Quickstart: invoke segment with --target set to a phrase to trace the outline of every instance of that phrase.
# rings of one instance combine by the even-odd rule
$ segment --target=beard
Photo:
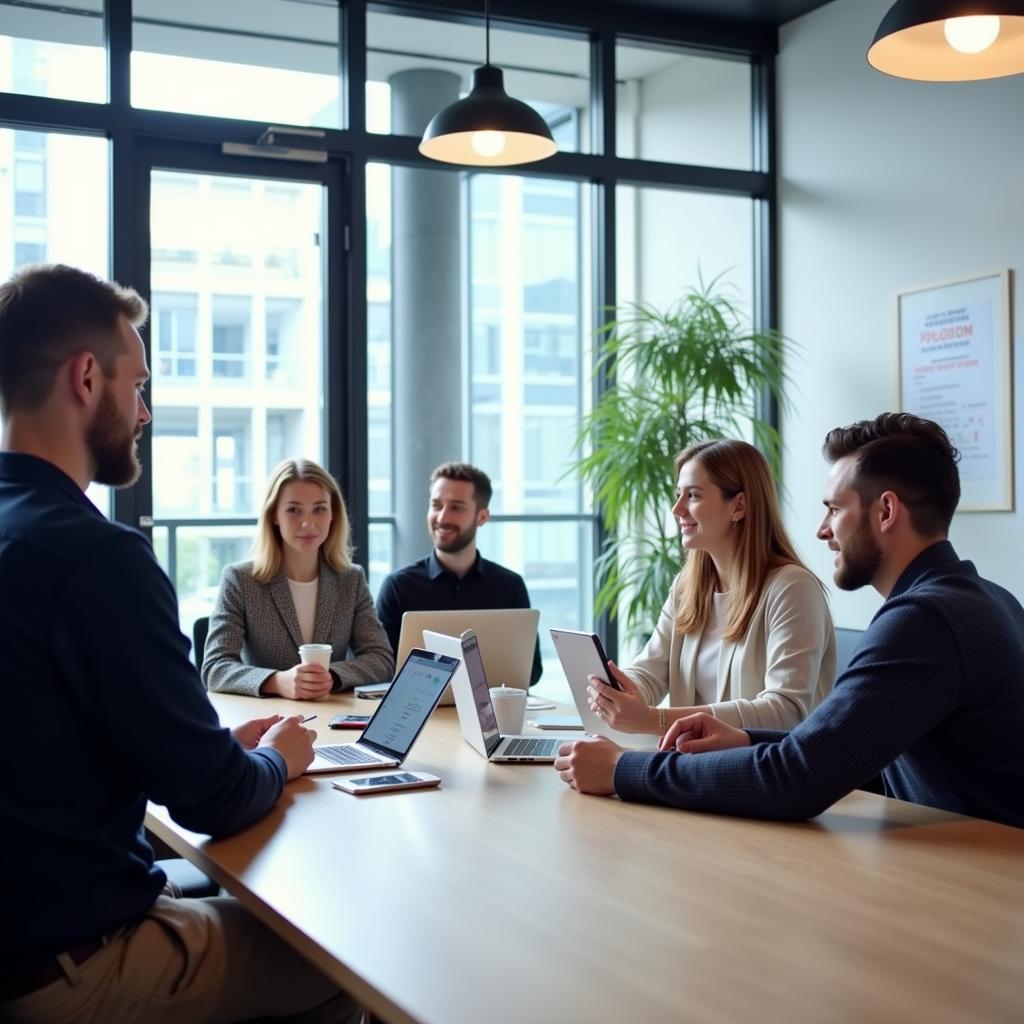
[[[441,541],[432,535],[436,549],[444,553],[453,554],[462,551],[474,540],[477,529],[476,523],[474,522],[464,530],[458,533],[452,538],[446,541]]]
[[[86,431],[86,445],[95,465],[93,480],[97,483],[115,487],[126,487],[136,482],[141,472],[141,465],[136,450],[136,442],[141,433],[125,424],[109,391],[104,391],[93,419]]]
[[[882,561],[882,550],[872,535],[866,515],[856,530],[840,551],[840,562],[834,573],[835,584],[842,590],[852,591],[871,584],[877,573]]]

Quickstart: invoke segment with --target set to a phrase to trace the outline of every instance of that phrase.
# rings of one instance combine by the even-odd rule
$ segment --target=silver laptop
[[[477,635],[488,678],[496,685],[504,684],[524,689],[529,687],[537,636],[540,612],[533,608],[470,610],[406,611],[403,616],[396,658],[399,664],[412,647],[425,647],[424,630],[456,637],[471,628]],[[440,701],[441,705],[451,705],[454,701],[450,687]]]
[[[621,746],[634,749],[657,750],[660,738],[656,735],[622,732],[614,729],[590,708],[587,690],[589,685],[588,676],[592,674],[607,681],[609,674],[606,668],[607,659],[599,639],[595,634],[578,631],[552,628],[550,633],[585,731],[589,734],[604,736]]]
[[[551,763],[558,755],[559,748],[563,743],[579,740],[581,734],[537,737],[528,735],[500,736],[489,693],[488,679],[481,655],[482,648],[473,630],[466,630],[459,638],[429,631],[424,631],[424,643],[428,649],[461,661],[452,678],[451,686],[454,692],[456,707],[464,739],[480,754],[491,762],[532,762]]]
[[[404,761],[460,663],[457,658],[420,649],[412,649],[357,742],[349,744],[323,745],[314,746],[314,759],[305,773],[334,772],[398,766]]]

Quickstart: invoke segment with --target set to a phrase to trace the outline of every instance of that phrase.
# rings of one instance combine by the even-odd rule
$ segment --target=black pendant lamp
[[[473,71],[471,91],[466,97],[444,108],[429,122],[418,149],[424,156],[443,162],[473,166],[507,166],[532,162],[552,156],[558,150],[548,126],[539,113],[525,103],[508,96],[504,90],[502,70],[490,64],[489,37],[489,2],[485,1],[485,64]]]
[[[877,70],[894,76],[922,81],[951,82],[997,78],[1024,72],[1024,0],[898,0],[882,20],[867,54],[868,63]]]

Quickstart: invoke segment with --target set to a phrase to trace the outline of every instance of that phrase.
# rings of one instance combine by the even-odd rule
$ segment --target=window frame
[[[586,12],[569,6],[563,11],[527,0],[493,18],[493,24],[546,33],[585,33],[591,44],[591,153],[558,153],[540,164],[514,169],[517,174],[570,179],[595,186],[590,236],[593,246],[592,322],[600,324],[603,311],[616,305],[616,186],[626,184],[744,195],[754,200],[754,324],[760,328],[778,327],[777,238],[774,74],[779,35],[774,28],[606,6]],[[369,530],[366,375],[366,164],[373,163],[438,168],[419,154],[416,137],[370,134],[365,125],[366,35],[367,0],[338,2],[343,128],[327,129],[316,145],[326,151],[340,201],[331,214],[332,251],[327,253],[329,300],[339,317],[329,331],[325,370],[325,409],[345,411],[330,418],[325,443],[328,466],[339,480],[348,500],[357,560],[365,564],[369,555]],[[111,277],[149,292],[148,249],[140,248],[140,224],[148,221],[148,188],[143,181],[154,145],[168,152],[204,153],[221,167],[217,151],[224,142],[251,145],[267,127],[266,123],[132,108],[130,102],[131,0],[106,0],[102,22],[108,81],[106,104],[0,92],[0,123],[9,128],[86,134],[107,138],[111,149]],[[751,61],[753,170],[746,171],[627,158],[615,155],[615,46],[619,40],[675,47]],[[482,24],[480,5],[461,0],[431,4],[416,0],[369,4],[371,9]],[[114,517],[147,530],[152,526],[152,479],[147,470],[136,487],[115,493]],[[275,175],[284,169],[270,161],[239,159],[231,165],[240,173]],[[614,621],[596,623],[612,653],[617,649]],[[595,400],[612,382],[607,372],[593,380]],[[766,398],[761,414],[777,424],[779,411]],[[595,553],[600,549],[604,533],[596,526]],[[148,434],[143,437],[143,461],[149,458]],[[374,526],[389,519],[374,516]]]

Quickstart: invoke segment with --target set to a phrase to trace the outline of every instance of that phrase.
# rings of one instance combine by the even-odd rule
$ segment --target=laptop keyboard
[[[314,754],[334,764],[343,765],[370,764],[378,764],[382,760],[350,744],[314,747]]]
[[[502,751],[502,756],[534,756],[551,757],[556,756],[560,745],[565,741],[563,737],[559,739],[518,739],[509,741]]]

